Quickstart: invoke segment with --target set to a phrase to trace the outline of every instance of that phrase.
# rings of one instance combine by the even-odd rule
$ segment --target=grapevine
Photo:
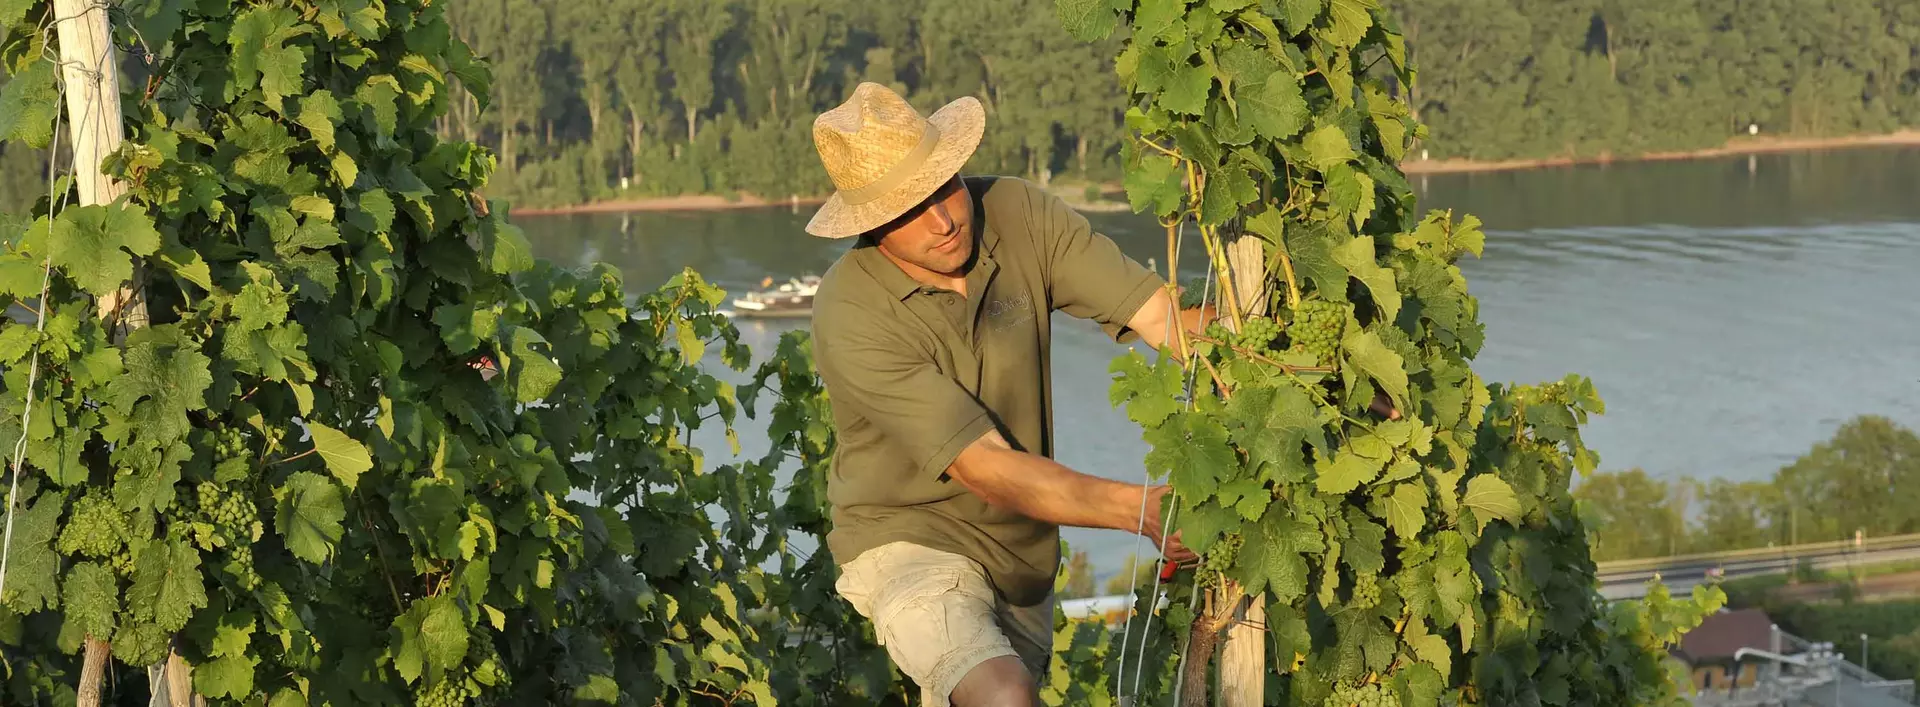
[[[45,261],[52,265],[45,326],[0,319],[0,419],[21,420],[27,404],[27,358],[41,355],[30,428],[0,426],[6,447],[26,443],[3,612],[1,693],[9,704],[73,703],[76,690],[101,689],[112,704],[147,704],[149,669],[166,660],[209,705],[703,704],[717,694],[739,704],[858,704],[902,694],[883,652],[833,598],[830,563],[790,553],[794,537],[825,533],[823,474],[832,437],[800,345],[786,345],[764,374],[781,387],[769,459],[717,468],[690,441],[701,426],[729,426],[745,406],[700,361],[745,369],[750,357],[717,307],[725,295],[691,271],[641,293],[604,264],[575,270],[536,259],[505,205],[482,194],[499,161],[479,144],[442,141],[434,127],[459,102],[483,111],[490,100],[488,64],[458,38],[440,1],[263,0],[245,3],[123,3],[107,15],[118,56],[125,141],[100,166],[127,189],[116,203],[76,206],[68,179],[29,212],[0,220],[0,306],[38,296]],[[52,2],[25,0],[0,11],[0,63],[10,75],[0,95],[0,141],[46,149],[60,111],[56,39]],[[113,681],[78,686],[83,642],[92,661],[110,638]],[[127,287],[150,315],[141,328],[95,305]],[[776,470],[793,457],[810,459],[791,489],[775,489]],[[718,525],[708,509],[724,506],[732,525]]]
[[[1420,216],[1398,162],[1425,132],[1405,103],[1416,74],[1394,20],[1375,0],[1140,0],[1116,3],[1060,0],[1056,8],[1069,33],[1092,42],[1126,29],[1115,67],[1129,94],[1126,189],[1131,206],[1166,223],[1170,250],[1183,232],[1196,231],[1219,284],[1210,301],[1225,319],[1192,338],[1201,344],[1152,361],[1135,352],[1114,361],[1113,397],[1144,430],[1148,473],[1171,483],[1182,541],[1204,557],[1204,571],[1179,574],[1171,595],[1202,587],[1201,617],[1170,614],[1163,626],[1221,626],[1246,602],[1263,610],[1270,646],[1266,697],[1294,707],[1459,704],[1683,704],[1663,664],[1666,648],[1725,600],[1715,587],[1699,587],[1691,599],[1610,605],[1596,594],[1587,538],[1567,488],[1598,463],[1578,429],[1604,406],[1588,381],[1575,375],[1540,387],[1488,385],[1471,367],[1485,337],[1458,260],[1481,254],[1485,238],[1476,219],[1442,211]],[[1187,682],[1207,681],[1215,635],[1197,628],[1185,654]],[[1119,686],[1117,696],[1151,704],[1167,691]],[[1184,696],[1209,695],[1216,686],[1188,684]],[[1158,662],[1144,649],[1120,661]],[[1212,385],[1179,390],[1189,374]],[[1135,611],[1155,611],[1144,594]],[[1262,257],[1246,258],[1248,238]]]

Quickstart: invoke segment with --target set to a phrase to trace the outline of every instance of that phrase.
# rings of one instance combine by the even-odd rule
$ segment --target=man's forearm
[[[994,434],[968,448],[954,464],[952,475],[972,492],[991,505],[1015,511],[1034,519],[1062,526],[1083,527],[1137,531],[1144,487],[1110,480],[1078,472],[1045,457],[1010,448]]]

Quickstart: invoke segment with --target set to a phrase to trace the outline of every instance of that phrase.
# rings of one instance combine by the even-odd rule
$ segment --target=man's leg
[[[923,702],[929,707],[1027,707],[1033,704],[1034,684],[996,617],[995,596],[980,565],[962,556],[907,543],[894,543],[870,550],[842,566],[836,588],[858,612],[874,622],[876,636],[896,665],[922,689]]]

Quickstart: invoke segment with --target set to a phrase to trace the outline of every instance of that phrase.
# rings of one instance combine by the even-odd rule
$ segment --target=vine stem
[[[316,447],[307,451],[269,463],[268,466],[272,466],[292,462],[314,454],[318,452],[318,448]]]
[[[1230,344],[1205,335],[1196,333],[1190,335],[1193,339],[1219,347],[1229,349],[1262,363],[1279,368],[1289,374],[1304,372],[1313,373],[1332,373],[1337,370],[1330,366],[1295,366],[1278,362],[1257,352]]]

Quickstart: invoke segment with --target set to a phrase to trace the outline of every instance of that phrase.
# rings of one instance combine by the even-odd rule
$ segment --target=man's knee
[[[968,672],[951,693],[950,700],[955,707],[1039,707],[1040,703],[1037,698],[1037,682],[1017,657],[1003,656],[985,661]]]

